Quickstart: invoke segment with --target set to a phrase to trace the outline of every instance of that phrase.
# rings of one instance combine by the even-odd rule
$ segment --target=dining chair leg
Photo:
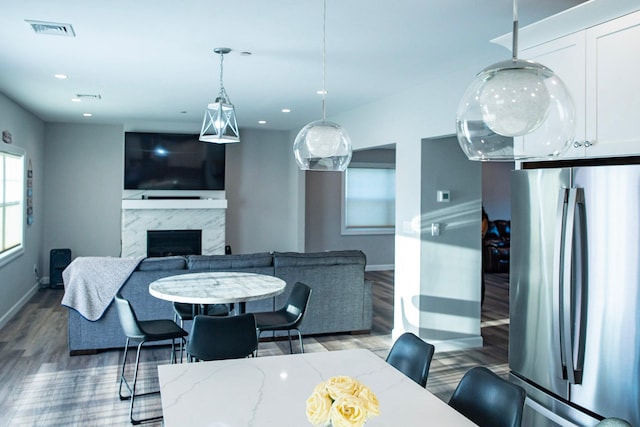
[[[125,368],[128,351],[129,343],[129,338],[127,338],[123,354],[123,360],[120,373],[119,394],[120,400],[125,400],[130,398],[131,393],[131,389],[124,376],[125,372]],[[129,396],[124,396],[122,393],[122,388],[123,382],[127,388],[129,392]]]
[[[300,345],[301,353],[304,353],[304,351],[302,335],[299,329],[296,329],[296,332],[297,330]]]
[[[120,400],[130,400],[129,411],[129,417],[132,424],[137,425],[146,422],[161,420],[163,418],[161,415],[144,419],[136,419],[133,417],[135,398],[160,393],[159,391],[148,392],[146,393],[136,394],[137,378],[139,369],[140,355],[144,341],[140,342],[137,347],[133,379],[130,385],[125,376],[126,360],[130,341],[127,337],[125,348],[123,355],[123,360],[120,378],[119,395]],[[122,395],[122,385],[124,384],[130,395]]]

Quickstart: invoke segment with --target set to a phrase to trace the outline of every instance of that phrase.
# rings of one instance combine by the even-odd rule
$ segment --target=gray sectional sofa
[[[172,303],[149,295],[148,286],[152,281],[168,276],[206,271],[227,271],[256,273],[276,276],[286,281],[287,285],[284,293],[275,298],[247,303],[247,312],[266,311],[282,306],[288,297],[294,283],[299,281],[309,285],[313,289],[308,310],[301,328],[303,335],[370,331],[372,319],[372,294],[371,283],[364,280],[366,259],[362,251],[329,251],[316,253],[281,252],[231,255],[195,255],[143,259],[119,290],[130,301],[140,320],[163,318],[173,318]],[[69,308],[68,325],[69,351],[72,355],[91,353],[101,349],[122,348],[125,340],[115,307],[112,303],[98,321],[89,321],[73,309]]]

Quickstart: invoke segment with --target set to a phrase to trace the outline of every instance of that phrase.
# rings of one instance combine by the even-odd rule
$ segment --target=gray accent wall
[[[72,124],[52,123],[46,125],[45,163],[44,172],[46,179],[45,206],[46,206],[45,233],[43,252],[46,258],[44,264],[47,277],[49,264],[48,255],[52,248],[71,248],[73,258],[80,256],[120,256],[122,182],[123,180],[123,157],[124,131],[122,126],[114,125]]]
[[[43,253],[48,254],[51,248],[71,248],[73,256],[120,256],[120,251],[124,132],[122,126],[62,124],[47,124],[46,144],[47,219],[45,224],[46,234]],[[247,253],[276,250],[280,251],[299,250],[297,221],[298,209],[297,172],[291,151],[288,132],[256,131],[241,132],[242,143],[227,146],[226,170],[227,224],[227,242],[235,253]],[[48,270],[48,256],[44,263]]]
[[[502,219],[511,220],[511,173],[515,168],[515,162],[488,162],[482,164],[482,194],[483,204],[490,220]]]
[[[237,144],[228,144],[226,154],[226,195],[228,202],[226,221],[227,244],[231,246],[233,253],[251,253],[269,251],[294,251],[301,250],[299,236],[300,211],[297,206],[300,201],[300,185],[304,186],[304,181],[300,182],[301,173],[297,168],[293,154],[290,133],[281,131],[241,130],[241,142]]]
[[[395,234],[369,235],[341,235],[342,184],[342,173],[332,172],[306,171],[306,200],[305,219],[306,223],[305,240],[305,251],[312,252],[327,250],[335,250],[358,249],[366,253],[368,270],[385,269],[393,269],[395,255],[394,250]],[[379,149],[360,150],[353,153],[352,162],[379,164],[395,164],[395,149]]]

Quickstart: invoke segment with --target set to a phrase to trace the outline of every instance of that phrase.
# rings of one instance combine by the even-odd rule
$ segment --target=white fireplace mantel
[[[122,210],[129,209],[227,209],[227,199],[132,199],[130,200],[126,199],[122,201]]]
[[[121,257],[138,257],[147,255],[147,231],[162,230],[202,230],[202,255],[224,254],[225,240],[225,223],[227,203],[227,199],[122,199],[122,242]]]

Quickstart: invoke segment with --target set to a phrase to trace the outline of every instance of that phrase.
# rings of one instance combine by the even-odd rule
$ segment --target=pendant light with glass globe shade
[[[517,0],[513,0],[513,26],[512,59],[492,64],[480,72],[466,91],[457,108],[456,126],[459,144],[470,160],[497,161],[507,161],[548,158],[558,156],[566,150],[573,141],[575,129],[575,115],[573,102],[569,93],[563,82],[550,69],[539,63],[517,58],[518,28]],[[527,135],[523,149],[516,149],[513,139]]]
[[[340,125],[326,120],[326,92],[325,88],[326,76],[326,0],[323,0],[323,67],[322,100],[322,119],[310,123],[303,127],[297,135],[294,142],[293,149],[296,161],[301,170],[328,171],[344,171],[349,164],[352,156],[352,148],[349,136]]]
[[[214,48],[214,52],[220,55],[220,87],[218,95],[214,102],[210,104],[205,112],[204,118],[199,140],[204,142],[215,143],[235,143],[240,141],[234,105],[231,103],[223,84],[223,63],[224,55],[232,51],[229,47]]]

